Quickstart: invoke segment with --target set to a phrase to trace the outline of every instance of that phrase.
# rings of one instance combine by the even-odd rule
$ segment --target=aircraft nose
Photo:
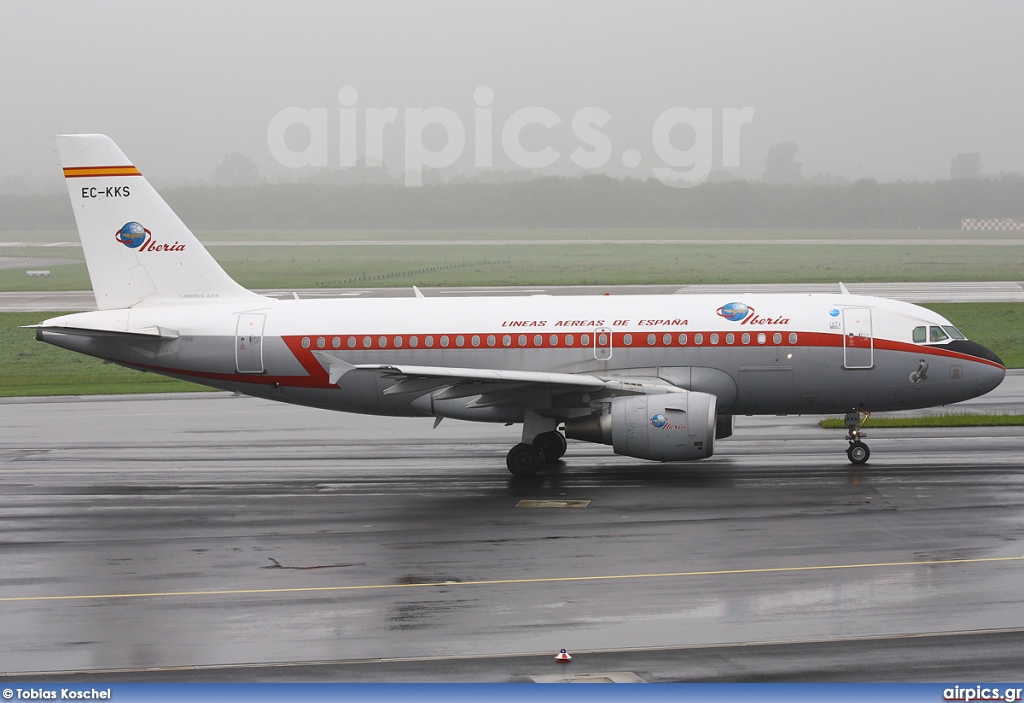
[[[987,393],[999,386],[1005,377],[1006,370],[1002,365],[996,366],[989,364],[983,364],[979,374],[979,384],[982,388],[982,394]]]
[[[986,360],[994,363],[1005,368],[1005,365],[998,355],[982,345],[969,340],[954,340],[946,345],[948,349],[963,354]]]
[[[986,393],[997,387],[1005,377],[1005,366],[999,356],[982,345],[969,340],[956,340],[948,344],[948,348],[959,353],[974,357],[987,363],[980,363],[979,380],[980,394]]]

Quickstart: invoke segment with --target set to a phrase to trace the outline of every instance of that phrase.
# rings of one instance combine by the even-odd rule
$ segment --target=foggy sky
[[[494,145],[499,146],[501,125],[512,112],[532,105],[550,109],[563,120],[557,128],[529,127],[521,141],[532,150],[552,146],[562,154],[553,172],[579,172],[567,158],[579,142],[568,127],[576,110],[595,105],[612,115],[601,130],[612,143],[612,158],[602,172],[646,178],[657,161],[651,149],[652,123],[668,107],[712,108],[715,126],[714,167],[722,165],[720,122],[723,109],[754,107],[754,119],[741,129],[741,166],[729,170],[741,177],[760,178],[769,146],[782,141],[797,142],[804,176],[826,173],[883,180],[948,178],[951,158],[958,152],[980,152],[985,174],[1024,170],[1024,2],[895,2],[596,2],[592,1],[468,2],[43,2],[0,4],[0,176],[23,175],[62,187],[52,136],[60,132],[106,132],[157,184],[204,180],[227,153],[243,152],[268,176],[297,175],[275,162],[267,146],[268,125],[275,114],[288,106],[328,110],[331,166],[337,165],[338,89],[352,85],[359,93],[356,109],[445,107],[460,115],[467,128],[467,154],[450,170],[472,173],[474,89],[483,85],[493,89]],[[385,133],[385,163],[393,172],[402,170],[402,118]],[[631,147],[642,154],[642,166],[629,170],[620,155]],[[673,131],[673,142],[685,149],[693,134]],[[515,169],[495,148],[495,167]]]

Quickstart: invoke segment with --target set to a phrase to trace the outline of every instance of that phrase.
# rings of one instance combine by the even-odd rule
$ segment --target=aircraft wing
[[[492,383],[535,384],[551,386],[567,386],[579,389],[596,389],[606,387],[606,381],[591,375],[563,373],[425,366],[403,365],[350,364],[330,353],[317,351],[313,353],[329,373],[331,383],[335,384],[345,374],[355,370],[375,371],[384,376],[394,378],[398,381],[419,379],[437,381],[448,384],[455,383],[475,383],[488,382]],[[403,392],[398,389],[390,392]]]
[[[331,384],[336,384],[347,372],[374,372],[395,382],[382,392],[387,395],[399,393],[428,392],[443,389],[433,395],[436,400],[488,394],[493,398],[495,393],[502,395],[524,390],[541,391],[552,393],[583,392],[606,392],[611,395],[628,394],[651,394],[683,391],[660,379],[632,379],[604,378],[586,374],[490,369],[402,365],[350,364],[329,352],[318,351],[313,353],[328,372]]]

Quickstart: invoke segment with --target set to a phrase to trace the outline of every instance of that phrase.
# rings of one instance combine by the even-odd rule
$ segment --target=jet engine
[[[717,399],[714,395],[698,392],[687,392],[614,398],[604,411],[587,416],[569,419],[565,423],[565,434],[567,438],[612,445],[616,454],[639,458],[663,461],[683,461],[707,458],[713,453],[716,424]]]

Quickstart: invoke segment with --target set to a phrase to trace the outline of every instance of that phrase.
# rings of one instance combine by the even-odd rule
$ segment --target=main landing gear
[[[846,412],[844,420],[848,433],[846,439],[850,442],[846,453],[850,462],[854,464],[863,464],[867,462],[870,455],[870,451],[867,445],[862,440],[867,434],[861,429],[871,413],[863,413],[863,420],[859,411]]]
[[[565,454],[567,443],[565,438],[557,429],[560,419],[544,417],[532,411],[526,411],[524,418],[522,441],[509,451],[506,462],[509,470],[513,475],[522,477],[535,475],[546,465],[553,464]]]
[[[537,435],[531,443],[521,443],[516,445],[509,451],[506,462],[509,470],[513,475],[522,477],[534,475],[540,471],[543,466],[553,464],[565,454],[567,443],[563,435],[555,430]]]

